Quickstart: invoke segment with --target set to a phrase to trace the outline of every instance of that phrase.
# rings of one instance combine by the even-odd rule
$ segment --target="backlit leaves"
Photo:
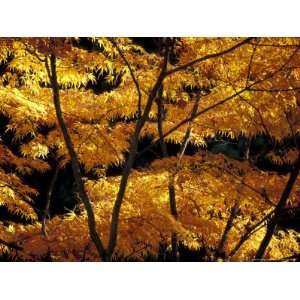
[[[32,218],[36,217],[29,203],[35,191],[22,182],[21,176],[34,172],[44,172],[50,168],[46,160],[52,155],[66,164],[69,159],[62,135],[57,122],[45,62],[54,53],[57,57],[57,74],[64,120],[84,171],[96,174],[98,178],[86,181],[86,189],[92,201],[96,216],[97,228],[103,239],[107,243],[112,209],[120,182],[120,177],[105,177],[108,167],[122,165],[128,155],[129,143],[138,115],[138,93],[128,67],[110,38],[92,38],[88,40],[92,46],[89,51],[80,46],[80,38],[26,38],[20,39],[1,40],[0,62],[8,64],[0,79],[0,112],[9,119],[5,130],[13,135],[13,140],[22,143],[14,154],[4,143],[0,148],[0,165],[4,167],[0,171],[0,203],[10,210]],[[240,211],[235,218],[225,248],[226,255],[230,252],[241,236],[258,221],[268,215],[276,204],[287,181],[287,176],[259,170],[249,161],[235,161],[220,155],[213,155],[204,151],[192,156],[183,156],[179,170],[176,156],[163,159],[156,158],[149,168],[132,171],[121,212],[117,251],[120,256],[140,259],[148,253],[157,254],[159,243],[163,241],[169,244],[171,232],[176,232],[183,244],[195,249],[202,247],[213,249],[217,247],[233,206],[237,205]],[[300,130],[299,113],[299,69],[300,55],[298,38],[254,38],[229,53],[205,60],[168,75],[164,80],[162,93],[164,104],[163,133],[173,130],[164,140],[177,144],[182,144],[188,125],[188,120],[195,102],[195,94],[201,94],[197,115],[193,122],[189,143],[205,149],[207,140],[221,134],[233,139],[243,136],[250,139],[263,133],[279,143],[288,137],[295,138]],[[62,217],[54,217],[49,222],[49,237],[42,237],[39,222],[26,226],[17,225],[10,231],[2,224],[0,236],[10,241],[19,240],[24,248],[21,256],[25,259],[41,258],[50,251],[54,260],[79,260],[85,255],[85,260],[96,260],[96,252],[88,237],[87,216],[81,206],[78,213],[72,212]],[[145,108],[149,94],[157,78],[163,59],[162,48],[150,53],[129,38],[115,38],[115,42],[127,59],[138,81],[141,94],[141,109]],[[178,59],[169,63],[169,70],[206,56],[221,52],[241,42],[243,38],[179,38],[174,45],[174,55]],[[296,233],[289,231],[280,238],[276,236],[272,241],[268,254],[269,258],[287,256],[297,250]],[[262,226],[241,248],[233,259],[251,259],[266,229]],[[176,198],[178,209],[178,220],[173,219],[169,211],[168,186],[168,172],[176,170],[175,182]],[[283,153],[270,152],[268,158],[278,164],[293,164],[299,156],[299,149],[295,146]],[[158,138],[157,123],[157,106],[153,105],[140,137]],[[288,202],[291,207],[299,205],[298,181]],[[96,93],[91,88],[100,83],[109,88]],[[6,172],[7,165],[13,169],[13,173]],[[185,120],[183,125],[174,130],[175,126]],[[1,246],[3,251],[9,250]]]

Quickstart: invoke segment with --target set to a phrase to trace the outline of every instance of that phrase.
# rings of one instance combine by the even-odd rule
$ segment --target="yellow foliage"
[[[120,177],[105,177],[106,170],[113,165],[122,165],[126,161],[132,136],[138,116],[138,103],[144,110],[161,68],[163,54],[160,49],[150,54],[129,38],[116,38],[115,42],[119,45],[119,52],[109,38],[91,38],[96,50],[88,51],[77,46],[78,39],[57,39],[54,49],[48,38],[15,39],[0,48],[0,62],[8,62],[7,72],[0,78],[0,112],[8,118],[6,129],[21,145],[18,149],[20,155],[15,155],[2,141],[0,147],[0,205],[5,205],[9,210],[33,219],[37,219],[30,203],[35,191],[24,183],[21,177],[34,171],[45,172],[50,168],[46,160],[51,153],[65,165],[70,159],[61,130],[58,124],[45,63],[51,53],[57,56],[57,74],[63,118],[70,135],[74,149],[85,172],[93,172],[101,178],[85,181],[85,188],[91,200],[95,214],[98,232],[107,247],[111,218],[111,214],[120,185]],[[299,45],[299,38],[260,38],[252,39],[231,51],[219,56],[214,54],[227,50],[245,39],[239,38],[186,38],[177,39],[173,49],[178,56],[178,62],[169,64],[163,83],[164,114],[163,119],[163,134],[167,134],[165,141],[182,145],[187,129],[191,125],[190,144],[205,148],[207,139],[222,134],[232,138],[237,138],[242,135],[250,139],[264,133],[279,143],[300,132],[299,70],[300,52],[285,45]],[[238,206],[239,212],[235,217],[225,247],[226,255],[230,252],[239,239],[251,226],[268,215],[277,203],[289,177],[256,169],[251,161],[235,161],[220,155],[213,155],[204,150],[192,156],[176,157],[155,160],[149,168],[131,171],[121,211],[116,254],[129,258],[142,259],[145,254],[158,254],[160,241],[170,244],[170,235],[175,232],[182,243],[193,249],[204,247],[211,249],[217,248],[233,207]],[[39,222],[29,225],[1,226],[0,237],[9,241],[19,241],[23,249],[19,255],[26,260],[41,258],[50,251],[54,260],[79,261],[84,255],[86,260],[97,260],[97,252],[89,237],[86,211],[80,206],[80,213],[71,212],[63,217],[54,217],[47,223],[49,234],[46,238],[42,235]],[[296,234],[290,230],[282,239],[274,236],[267,257],[274,258],[286,256],[297,250]],[[232,259],[251,260],[265,232],[263,225],[243,246]],[[158,111],[155,99],[139,138],[152,137],[156,142],[159,137],[157,126]],[[273,152],[269,158],[279,164],[294,164],[299,157],[299,146],[291,149],[282,155]],[[170,174],[174,174],[178,219],[174,218],[170,212],[168,187]],[[299,205],[299,179],[287,202],[291,207]],[[100,79],[110,88],[95,94],[89,87]],[[201,91],[199,107],[194,120],[189,119],[196,100],[194,94],[197,89]],[[139,87],[138,91],[131,72],[135,74]],[[3,166],[13,168],[14,173],[8,173]],[[1,251],[8,252],[8,248],[0,244]],[[121,53],[125,55],[130,67],[125,63]],[[190,62],[208,56],[197,63]],[[10,54],[14,58],[7,61]]]

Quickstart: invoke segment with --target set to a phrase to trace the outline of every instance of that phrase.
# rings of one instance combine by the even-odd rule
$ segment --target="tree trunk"
[[[47,235],[46,222],[49,217],[49,212],[50,204],[54,187],[56,182],[59,171],[59,165],[58,163],[55,167],[55,169],[49,185],[49,186],[46,199],[46,203],[42,218],[41,222],[42,224],[42,232],[46,238]]]
[[[283,191],[280,199],[274,211],[274,214],[269,223],[267,226],[267,230],[265,235],[263,239],[255,256],[255,259],[258,260],[262,259],[269,244],[273,235],[278,222],[278,218],[280,217],[281,213],[285,206],[289,197],[295,182],[298,176],[300,168],[300,158],[298,158],[298,160],[293,170],[291,171],[289,179]]]
[[[148,118],[153,102],[162,83],[164,79],[167,67],[168,57],[168,48],[165,54],[164,60],[161,71],[149,95],[143,114],[140,119],[138,119],[133,136],[132,135],[129,151],[129,156],[124,169],[123,172],[120,184],[119,189],[113,209],[109,240],[107,255],[108,260],[111,260],[115,247],[116,247],[118,230],[120,209],[123,201],[126,190],[128,179],[136,157],[138,145],[139,136],[142,129]]]
[[[163,120],[164,108],[162,96],[163,88],[161,85],[157,99],[157,104],[158,112],[157,116],[158,124],[157,122],[158,127],[158,131],[160,139],[160,144],[163,157],[168,157],[167,147],[163,138]],[[168,171],[168,180],[169,202],[171,215],[173,216],[176,221],[178,217],[176,204],[175,181],[175,177],[172,173],[171,175]],[[177,236],[176,232],[172,232],[171,237],[171,256],[174,261],[179,261]]]
[[[271,218],[272,215],[274,211],[270,212],[272,213],[269,213],[254,225],[247,231],[244,234],[240,239],[233,249],[231,251],[228,256],[230,257],[234,256],[241,247],[256,231],[260,229],[260,226],[270,218]]]
[[[87,194],[85,190],[81,175],[80,164],[76,153],[70,136],[64,120],[60,102],[59,87],[57,79],[56,66],[56,58],[54,54],[51,54],[50,59],[50,69],[46,59],[46,66],[49,77],[51,84],[53,95],[53,100],[57,117],[58,123],[62,132],[64,140],[66,146],[71,159],[71,163],[74,176],[79,196],[85,207],[87,213],[89,233],[91,238],[95,245],[98,252],[100,258],[105,261],[106,259],[106,252],[101,240],[98,234],[96,229],[96,225],[94,213],[91,203]]]
[[[236,203],[231,209],[230,215],[225,227],[225,228],[220,241],[218,247],[216,251],[216,257],[224,257],[224,248],[229,232],[233,225],[234,218],[235,218],[238,212],[238,206]]]
[[[177,220],[178,216],[176,200],[175,183],[175,178],[179,168],[181,160],[184,154],[190,137],[192,126],[192,120],[188,126],[179,153],[178,161],[177,162],[176,169],[173,173],[169,174],[169,180],[168,184],[169,198],[170,211],[175,220]],[[164,141],[163,128],[163,118],[164,108],[163,101],[162,97],[163,87],[161,86],[157,100],[158,112],[158,127],[159,139],[163,156],[164,157],[168,156],[166,145]],[[178,241],[176,232],[171,233],[171,255],[174,261],[179,261],[178,245]],[[200,99],[200,95],[198,94],[191,112],[191,117],[193,117],[197,114]]]
[[[178,218],[177,207],[176,203],[175,184],[175,178],[172,173],[169,177],[169,186],[168,184],[169,196],[170,208],[171,214],[174,218],[176,221]],[[173,232],[171,236],[171,248],[172,246],[171,253],[172,257],[174,261],[179,261],[178,244],[177,232]]]

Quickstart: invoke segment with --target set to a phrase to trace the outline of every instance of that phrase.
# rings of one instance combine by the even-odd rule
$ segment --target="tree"
[[[47,161],[50,154],[56,157],[60,168],[71,163],[79,197],[83,204],[79,213],[72,212],[51,218],[47,223],[47,236],[41,234],[40,219],[29,225],[13,225],[8,233],[4,225],[0,237],[3,241],[23,247],[17,256],[24,259],[38,259],[49,253],[56,260],[100,259],[110,261],[117,257],[142,259],[146,254],[158,254],[160,242],[170,245],[175,259],[179,243],[195,249],[207,248],[207,260],[220,256],[227,259],[279,258],[297,253],[296,233],[291,231],[279,239],[273,235],[283,211],[298,206],[299,133],[299,38],[169,38],[155,39],[156,51],[149,53],[133,39],[121,38],[64,39],[60,38],[26,38],[1,40],[1,63],[6,65],[1,78],[1,112],[10,118],[7,128],[20,143],[17,157],[3,146],[5,164],[9,163],[22,171],[25,165],[40,172],[50,168]],[[244,137],[250,140],[263,133],[280,145],[289,136],[293,142],[278,155],[275,151],[268,155],[276,163],[286,163],[292,166],[288,174],[284,175],[260,170],[251,154],[243,161],[209,153],[205,148],[208,140],[221,134],[235,140]],[[137,158],[157,144],[161,145],[161,153],[149,167],[138,170],[133,167]],[[105,176],[110,165],[120,165],[123,170],[121,178]],[[167,145],[171,143],[180,144],[178,157],[168,155]],[[152,144],[138,153],[139,141],[147,136],[152,138]],[[186,154],[188,144],[203,149],[193,156]],[[99,94],[90,89],[100,80],[104,87]],[[14,186],[18,193],[25,193],[26,184]],[[9,190],[13,189],[13,180],[6,179]],[[4,170],[3,176],[17,176]],[[18,206],[27,198],[23,195],[19,200]],[[4,251],[10,251],[8,246],[2,243]],[[27,194],[33,191],[28,187]]]

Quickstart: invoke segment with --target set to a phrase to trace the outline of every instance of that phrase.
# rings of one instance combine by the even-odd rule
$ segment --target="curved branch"
[[[229,53],[245,44],[249,43],[253,38],[246,38],[246,39],[227,49],[217,53],[209,54],[185,64],[172,69],[167,72],[166,73],[166,77],[179,71],[181,71],[187,68],[196,64],[207,60],[212,58],[216,58],[224,55],[228,53]]]
[[[55,108],[57,119],[61,130],[63,135],[64,141],[71,159],[71,163],[74,176],[80,198],[84,205],[87,213],[89,232],[91,238],[95,245],[97,250],[100,257],[104,260],[106,259],[106,252],[102,242],[97,232],[96,227],[95,217],[92,205],[84,187],[84,182],[83,184],[80,168],[80,164],[67,128],[64,120],[63,113],[61,108],[59,91],[59,87],[57,78],[56,67],[56,56],[53,54],[51,54],[50,59],[50,68],[48,63],[48,59],[46,59],[45,65],[51,84],[53,95],[53,100]]]
[[[175,131],[182,126],[191,121],[197,117],[213,109],[226,103],[245,92],[246,91],[251,91],[251,88],[254,86],[272,78],[273,77],[284,69],[292,59],[299,49],[297,48],[291,55],[283,65],[278,69],[269,75],[264,78],[259,80],[240,90],[218,102],[196,113],[194,117],[189,117],[183,120],[176,125],[165,133],[162,138],[166,137]],[[160,142],[161,138],[159,138],[156,140],[150,145],[143,150],[137,155],[139,156],[146,152],[151,148],[156,145]]]
[[[148,118],[153,102],[162,83],[165,77],[168,61],[169,52],[167,47],[165,54],[164,59],[160,73],[148,97],[146,105],[143,113],[141,117],[137,122],[133,135],[131,139],[129,151],[129,156],[124,169],[123,172],[120,184],[119,189],[113,209],[108,247],[108,260],[111,260],[115,247],[116,247],[118,230],[120,209],[125,195],[128,179],[136,157],[138,146],[138,142],[141,131]]]

